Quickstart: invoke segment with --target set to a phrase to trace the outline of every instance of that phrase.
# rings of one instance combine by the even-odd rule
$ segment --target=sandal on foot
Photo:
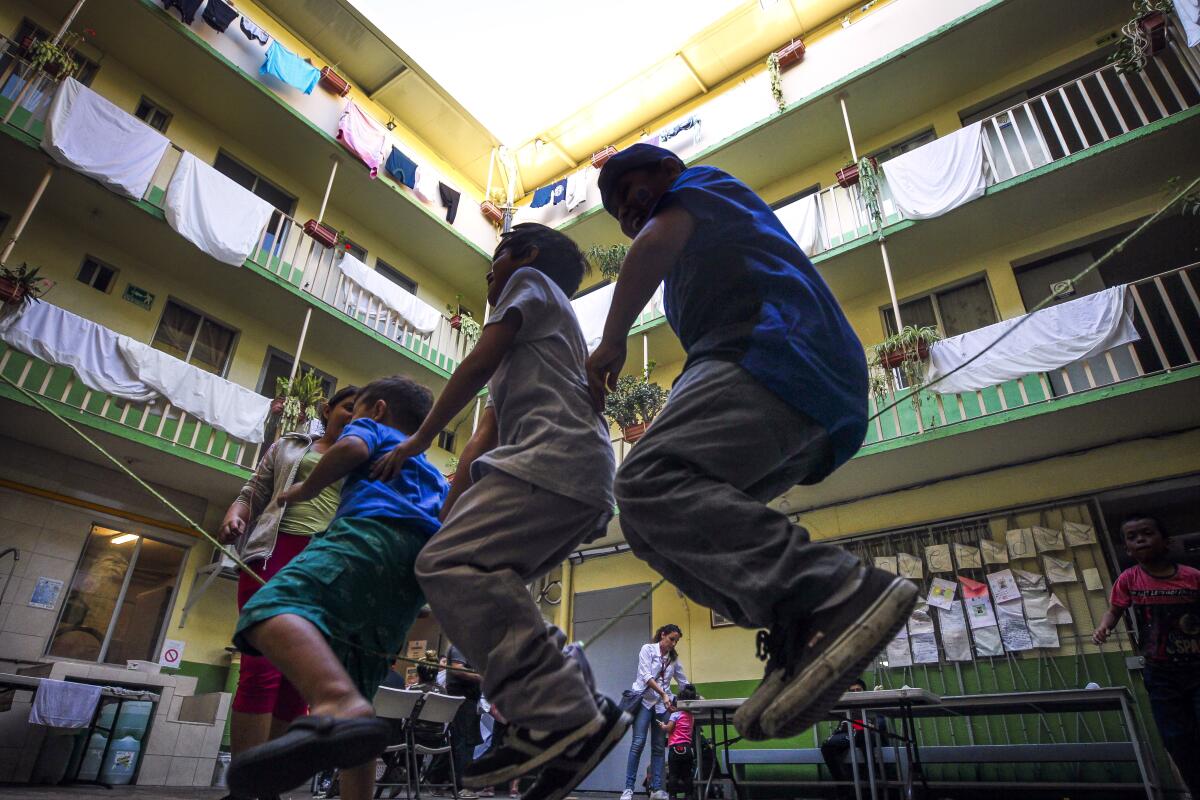
[[[390,729],[387,722],[374,718],[337,718],[326,716],[304,716],[294,721],[283,735],[262,745],[250,749],[232,761],[227,777],[229,789],[235,794],[256,797],[276,795],[299,785],[318,772],[334,768],[345,769],[369,762],[386,750]]]

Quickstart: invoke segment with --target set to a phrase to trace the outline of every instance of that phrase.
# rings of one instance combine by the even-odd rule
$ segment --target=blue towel
[[[101,696],[101,686],[43,678],[40,682],[31,706],[28,719],[29,723],[58,728],[87,728],[91,723]]]
[[[319,70],[279,44],[278,41],[273,41],[268,49],[266,58],[260,69],[261,74],[271,75],[307,94],[311,94],[321,76]]]
[[[564,201],[566,197],[566,187],[567,181],[564,179],[549,186],[550,189],[554,206]]]
[[[547,186],[536,189],[534,193],[531,205],[532,208],[540,208],[550,203],[553,193],[553,186]]]
[[[385,171],[402,184],[410,188],[415,188],[417,165],[413,160],[393,146],[385,164]]]

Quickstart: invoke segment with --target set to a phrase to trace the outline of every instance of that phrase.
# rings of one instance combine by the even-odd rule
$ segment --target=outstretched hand
[[[392,480],[401,470],[405,461],[419,455],[429,448],[429,444],[418,440],[415,436],[407,439],[384,456],[378,459],[371,469],[371,479],[385,482]]]
[[[604,339],[587,359],[586,366],[589,388],[593,406],[598,413],[603,411],[607,392],[616,388],[616,384],[627,357],[626,344],[623,339],[614,343]]]

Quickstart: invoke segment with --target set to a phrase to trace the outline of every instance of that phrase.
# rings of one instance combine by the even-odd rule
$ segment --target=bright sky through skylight
[[[361,11],[504,143],[519,146],[645,69],[673,54],[690,38],[739,5],[739,0],[604,0],[587,4],[578,0],[440,1],[350,0]]]

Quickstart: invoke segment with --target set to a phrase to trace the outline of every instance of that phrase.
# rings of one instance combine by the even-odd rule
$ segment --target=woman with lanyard
[[[325,452],[335,443],[352,416],[357,387],[348,386],[335,393],[321,409],[325,432],[319,437],[298,433],[287,433],[270,446],[251,477],[227,511],[217,535],[222,544],[235,543],[239,556],[266,582],[303,550],[313,536],[325,532],[340,502],[341,482],[331,485],[314,499],[279,507],[274,501],[279,493],[307,477]],[[230,749],[234,756],[280,735],[294,719],[307,713],[307,705],[299,693],[265,657],[242,655],[230,723]],[[240,573],[236,597],[239,611],[261,585],[253,575]]]
[[[658,629],[651,642],[643,646],[639,653],[637,677],[630,690],[626,690],[622,698],[623,709],[634,715],[633,736],[628,758],[625,787],[620,800],[631,800],[641,756],[649,733],[651,738],[650,800],[667,800],[668,796],[663,789],[663,776],[665,760],[665,732],[657,723],[666,721],[668,717],[667,706],[670,700],[669,689],[672,681],[681,687],[689,682],[679,661],[676,649],[683,633],[677,625],[667,624]]]

